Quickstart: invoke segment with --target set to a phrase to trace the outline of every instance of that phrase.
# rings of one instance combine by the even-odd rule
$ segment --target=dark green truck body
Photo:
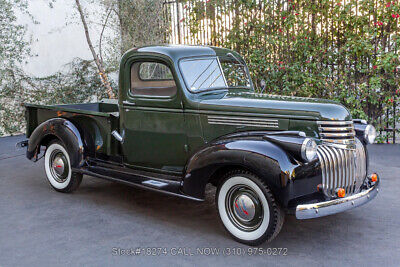
[[[165,189],[157,188],[152,189],[199,200],[203,200],[206,183],[218,184],[218,177],[231,168],[242,168],[257,174],[271,187],[281,205],[290,211],[299,204],[332,199],[317,188],[323,181],[323,171],[319,158],[311,162],[304,162],[289,144],[292,139],[308,137],[314,139],[319,144],[323,143],[320,129],[321,121],[353,124],[351,116],[345,107],[332,101],[317,99],[276,96],[256,93],[251,80],[249,89],[209,90],[193,92],[182,74],[182,61],[192,58],[223,57],[231,53],[241,64],[245,64],[241,56],[235,52],[227,49],[196,46],[151,46],[128,51],[121,60],[119,79],[119,100],[95,103],[45,106],[27,104],[27,115],[28,158],[37,159],[41,146],[45,146],[50,137],[57,137],[57,130],[67,125],[63,120],[70,122],[74,127],[65,131],[65,135],[71,135],[71,153],[81,153],[80,158],[75,163],[74,170],[91,175],[143,186],[143,179],[153,179],[168,183]],[[170,96],[160,95],[132,94],[132,65],[138,62],[159,62],[169,67],[176,87],[176,93]],[[362,124],[355,123],[355,133],[365,146]],[[117,132],[124,138],[121,142],[112,136],[112,130]],[[76,126],[77,132],[72,135],[67,132],[74,132]]]

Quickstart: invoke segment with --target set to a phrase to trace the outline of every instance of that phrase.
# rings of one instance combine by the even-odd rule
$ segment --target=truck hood
[[[247,113],[263,114],[266,116],[297,119],[320,120],[351,120],[351,116],[348,110],[343,106],[333,101],[320,99],[299,97],[281,96],[265,94],[260,94],[252,92],[231,92],[226,91],[214,92],[216,91],[199,95],[199,110],[211,110],[220,112]]]

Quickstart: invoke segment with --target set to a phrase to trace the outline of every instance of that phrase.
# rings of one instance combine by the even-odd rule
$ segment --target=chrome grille
[[[343,149],[328,145],[318,145],[317,154],[321,164],[322,176],[322,189],[325,194],[330,197],[336,197],[336,188],[344,188],[347,196],[358,192],[366,176],[366,155],[363,144],[355,137],[355,149]]]
[[[354,149],[355,143],[355,135],[354,126],[352,121],[317,121],[320,137],[324,144],[328,145],[332,145],[336,147],[343,148],[347,148]]]

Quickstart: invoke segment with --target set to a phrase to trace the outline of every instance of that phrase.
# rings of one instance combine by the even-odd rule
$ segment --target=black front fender
[[[70,156],[71,166],[77,168],[83,166],[84,162],[84,147],[82,138],[80,133],[75,125],[70,121],[63,118],[55,118],[46,121],[42,123],[34,130],[29,139],[27,150],[27,158],[31,160],[37,160],[37,156],[40,151],[40,147],[43,143],[43,141],[50,137],[56,137],[64,143],[65,147],[68,152]]]
[[[187,166],[186,173],[183,180],[183,193],[200,198],[204,198],[205,187],[212,175],[220,168],[226,166],[233,166],[242,167],[253,172],[261,178],[274,192],[281,203],[287,203],[290,197],[290,193],[284,192],[289,188],[290,181],[295,175],[295,169],[298,168],[300,163],[295,160],[290,154],[286,153],[283,149],[269,141],[260,139],[229,139],[215,142],[204,148],[192,156]]]

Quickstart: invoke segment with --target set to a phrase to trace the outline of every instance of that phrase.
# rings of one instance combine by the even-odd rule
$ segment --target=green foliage
[[[0,47],[0,72],[7,68],[13,68],[17,64],[23,62],[30,53],[29,47],[29,42],[25,40],[25,36],[26,30],[24,26],[16,24],[17,18],[15,14],[16,9],[23,13],[27,13],[27,2],[22,0],[0,0]],[[5,73],[1,72],[0,81],[4,74]]]
[[[65,66],[66,71],[60,71],[50,76],[42,78],[37,78],[26,75],[20,67],[29,56],[31,56],[29,48],[31,42],[25,37],[26,30],[23,25],[18,25],[16,21],[15,10],[28,14],[27,9],[27,2],[19,0],[0,0],[0,29],[0,129],[0,136],[7,134],[14,134],[24,132],[25,123],[23,103],[52,104],[77,103],[93,101],[97,101],[102,98],[106,97],[105,88],[102,84],[96,67],[92,61],[83,60],[77,58]],[[113,88],[118,87],[112,84]]]
[[[26,30],[24,26],[17,24],[17,20],[15,12],[17,10],[23,13],[27,13],[27,2],[20,0],[0,0],[0,81],[0,136],[8,131],[4,129],[4,125],[12,124],[15,119],[13,115],[6,112],[9,105],[18,105],[18,98],[11,99],[3,99],[3,97],[6,93],[4,88],[7,86],[10,78],[10,73],[20,73],[19,64],[23,63],[26,58],[30,56],[29,43],[25,38]],[[11,125],[6,128],[13,128]]]
[[[253,80],[257,85],[263,78],[267,83],[266,92],[276,94],[327,98],[339,101],[351,111],[353,117],[367,119],[380,128],[387,127],[377,119],[384,115],[384,121],[399,122],[399,112],[393,119],[392,111],[387,116],[386,109],[392,110],[392,103],[399,100],[400,92],[399,86],[400,82],[400,34],[399,23],[400,5],[399,1],[390,2],[379,0],[348,0],[344,1],[320,0],[293,0],[273,2],[265,0],[241,0],[237,1],[221,0],[198,1],[190,0],[182,4],[186,15],[183,26],[190,28],[190,36],[183,40],[189,40],[193,43],[206,43],[234,49],[246,57]],[[198,33],[206,30],[208,38]]]
[[[24,132],[25,123],[24,118],[24,110],[23,103],[50,104],[61,104],[74,103],[93,102],[107,97],[106,91],[96,71],[96,67],[93,62],[77,58],[66,66],[67,72],[58,72],[50,76],[42,78],[37,78],[29,77],[21,71],[9,71],[7,77],[5,85],[0,89],[0,135],[8,134],[12,134]],[[115,84],[111,85],[116,88]]]

